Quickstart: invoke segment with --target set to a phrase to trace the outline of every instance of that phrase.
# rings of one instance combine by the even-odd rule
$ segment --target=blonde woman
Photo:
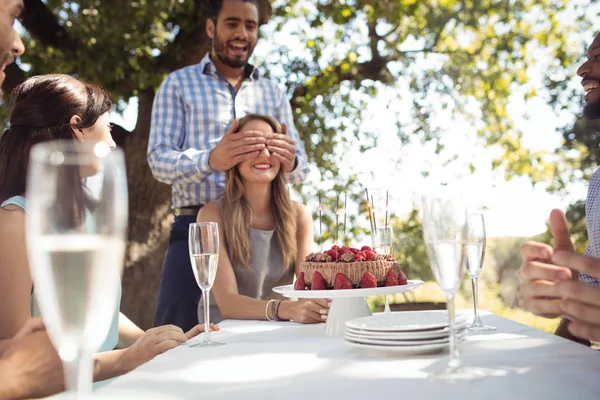
[[[316,323],[326,321],[330,303],[329,299],[312,299],[293,301],[280,299],[271,289],[276,286],[291,284],[301,262],[310,251],[313,243],[312,216],[305,206],[290,199],[284,173],[281,167],[281,155],[269,152],[266,145],[256,157],[239,163],[227,172],[225,193],[222,198],[201,208],[197,218],[198,222],[216,222],[219,226],[220,242],[219,265],[211,295],[211,322],[218,322],[223,319],[292,320],[301,323]],[[282,127],[274,118],[251,113],[240,120],[238,132],[247,131],[261,132],[267,140],[281,140]],[[199,321],[203,321],[204,310],[201,303],[198,310]]]

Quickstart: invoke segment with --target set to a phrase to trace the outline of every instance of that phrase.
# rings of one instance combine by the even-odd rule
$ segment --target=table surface
[[[224,342],[224,346],[208,348],[193,348],[183,345],[159,356],[150,362],[119,378],[97,392],[99,398],[134,397],[180,399],[361,399],[397,399],[411,397],[421,399],[456,399],[475,398],[498,399],[600,399],[600,355],[594,350],[487,312],[482,318],[484,322],[498,328],[496,332],[469,335],[468,339],[460,344],[462,364],[472,373],[471,378],[452,382],[431,379],[428,374],[443,370],[449,353],[409,356],[356,349],[347,345],[342,338],[324,337],[324,325],[302,325],[291,322],[244,321],[227,320],[220,323],[221,331],[213,334],[213,339]],[[199,342],[196,337],[189,344]]]

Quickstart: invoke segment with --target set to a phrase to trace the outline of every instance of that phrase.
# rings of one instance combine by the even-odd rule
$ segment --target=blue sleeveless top
[[[121,287],[119,286],[117,303],[117,307],[114,315],[108,335],[101,347],[100,346],[99,352],[104,352],[114,350],[117,345],[118,341],[118,329],[119,313],[122,291]],[[1,204],[0,208],[4,207],[8,205],[14,205],[23,209],[26,210],[26,201],[24,197],[20,196],[15,196],[8,199]],[[32,303],[35,301],[32,297]]]

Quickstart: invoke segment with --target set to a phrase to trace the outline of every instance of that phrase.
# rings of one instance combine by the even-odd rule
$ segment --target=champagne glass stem
[[[480,320],[478,302],[478,282],[477,277],[472,277],[473,298],[474,302],[474,324],[481,321]]]
[[[460,365],[459,353],[456,341],[455,328],[455,319],[454,298],[454,294],[448,294],[447,297],[447,306],[449,319],[450,337],[450,350],[448,366],[450,370],[456,370]]]
[[[91,356],[80,351],[78,351],[77,355],[74,359],[68,360],[63,360],[63,363],[65,375],[65,385],[67,390],[76,397],[83,395],[88,395],[92,393],[93,371],[93,366]]]
[[[209,300],[209,290],[203,290],[204,316],[204,325],[205,327],[204,338],[203,342],[206,343],[210,342],[210,323]]]

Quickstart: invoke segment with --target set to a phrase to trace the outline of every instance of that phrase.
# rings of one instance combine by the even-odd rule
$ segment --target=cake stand
[[[289,298],[325,298],[332,299],[332,303],[328,315],[325,327],[325,332],[326,336],[343,336],[345,331],[345,325],[346,321],[357,318],[372,315],[366,300],[365,296],[375,296],[409,292],[423,284],[423,280],[409,280],[406,285],[391,286],[387,287],[347,289],[343,290],[294,290],[293,285],[289,285],[274,287],[273,291]]]

